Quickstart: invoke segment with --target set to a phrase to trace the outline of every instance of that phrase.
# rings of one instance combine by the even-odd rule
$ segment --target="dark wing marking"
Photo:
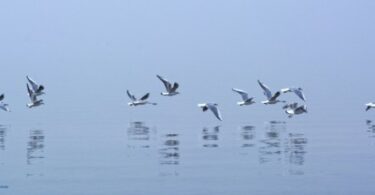
[[[149,93],[145,94],[142,98],[139,99],[143,101],[147,99],[148,98],[150,94]]]

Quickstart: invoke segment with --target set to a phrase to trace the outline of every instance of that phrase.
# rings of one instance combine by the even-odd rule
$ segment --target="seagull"
[[[236,92],[241,95],[243,101],[237,102],[238,105],[242,106],[246,105],[250,105],[256,102],[252,100],[254,99],[254,97],[250,97],[249,99],[248,94],[248,93],[240,89],[232,88],[232,91]]]
[[[259,80],[258,81],[258,82],[261,88],[263,89],[264,93],[264,94],[267,98],[267,100],[260,102],[267,105],[268,104],[275,104],[279,102],[281,102],[285,103],[285,101],[281,101],[276,99],[282,94],[280,93],[282,92],[278,91],[274,94],[272,96],[272,93],[266,85],[264,84]]]
[[[282,93],[293,92],[301,99],[304,101],[306,101],[306,99],[303,93],[303,89],[299,87],[300,88],[285,88],[280,90]]]
[[[42,99],[38,100],[37,97],[36,93],[34,93],[34,91],[30,89],[29,85],[27,83],[27,88],[28,94],[31,100],[31,103],[28,103],[27,106],[28,107],[30,108],[39,106],[44,104],[43,100]]]
[[[282,108],[287,110],[285,110],[285,113],[288,114],[289,119],[290,118],[294,116],[295,115],[306,113],[307,113],[307,106],[305,105],[298,106],[297,102],[292,104],[286,105]]]
[[[365,104],[366,106],[366,111],[370,110],[371,108],[375,108],[375,103],[373,102],[372,102]]]
[[[180,85],[176,82],[172,85],[173,84],[159,75],[156,75],[163,83],[164,84],[167,91],[168,92],[161,92],[161,95],[166,96],[173,96],[178,94],[180,93],[176,91],[179,86]]]
[[[203,112],[208,111],[206,110],[210,109],[218,120],[222,121],[222,117],[220,112],[217,106],[219,105],[215,103],[200,103],[202,104],[198,104],[198,107],[202,108]]]
[[[139,99],[138,99],[127,90],[127,94],[128,96],[131,100],[132,101],[127,104],[130,106],[135,106],[148,104],[157,105],[157,103],[152,103],[147,101],[148,98],[150,94],[148,93],[144,95],[144,96]]]
[[[0,109],[4,110],[5,111],[10,112],[9,105],[5,103],[2,102],[3,98],[4,100],[5,95],[3,94],[1,94],[0,97]]]
[[[43,91],[44,90],[44,86],[42,85],[37,84],[37,83],[28,76],[26,76],[27,79],[30,84],[35,95],[37,96],[45,94]]]

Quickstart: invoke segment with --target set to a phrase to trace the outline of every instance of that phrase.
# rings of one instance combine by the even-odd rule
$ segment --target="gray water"
[[[347,194],[374,194],[375,173],[372,171],[375,158],[375,125],[370,121],[365,120],[358,123],[328,124],[299,124],[292,121],[270,121],[212,126],[200,126],[187,123],[171,124],[160,124],[143,121],[127,121],[122,124],[45,125],[39,124],[33,126],[21,125],[2,125],[0,129],[0,194],[7,194],[175,194]]]

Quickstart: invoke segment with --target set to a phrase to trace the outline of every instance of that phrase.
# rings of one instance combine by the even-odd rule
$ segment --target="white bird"
[[[164,84],[167,91],[168,92],[161,92],[161,95],[166,96],[173,96],[178,94],[180,93],[176,91],[179,86],[180,85],[176,82],[174,82],[173,86],[172,83],[162,77],[158,75],[156,75],[163,83]]]
[[[1,94],[0,97],[0,109],[4,110],[5,111],[10,112],[9,105],[5,103],[2,102],[3,98],[4,100],[5,95],[3,94]]]
[[[232,88],[232,91],[236,92],[241,95],[243,101],[240,101],[236,103],[241,106],[248,105],[250,105],[256,102],[252,100],[254,99],[254,97],[250,97],[249,99],[248,94],[248,93],[240,89]]]
[[[297,102],[292,104],[286,105],[282,108],[286,109],[285,112],[285,113],[288,114],[289,119],[290,118],[294,116],[295,115],[306,113],[307,113],[307,106],[305,105],[298,106]]]
[[[303,89],[299,87],[300,88],[284,88],[280,90],[280,91],[284,93],[293,92],[301,99],[304,101],[306,101],[305,95],[303,93]]]
[[[206,110],[210,109],[218,120],[222,121],[222,117],[220,112],[217,106],[219,105],[215,103],[200,103],[202,104],[198,104],[198,107],[202,108],[203,112],[208,111]]]
[[[261,88],[263,89],[264,93],[264,94],[267,98],[267,100],[260,102],[267,105],[268,104],[275,104],[279,102],[284,102],[285,104],[285,101],[281,101],[276,99],[282,94],[280,93],[282,92],[278,91],[274,94],[272,94],[272,93],[268,87],[259,80],[258,81],[258,82]]]
[[[0,103],[0,109],[4,110],[5,111],[10,112],[10,109],[8,104],[1,102]]]
[[[147,101],[148,98],[150,94],[148,93],[144,95],[144,96],[139,99],[138,99],[133,95],[131,94],[129,90],[127,90],[127,94],[128,96],[131,100],[132,101],[127,104],[130,106],[135,106],[148,104],[157,105],[157,103],[152,103]]]
[[[370,103],[365,104],[366,108],[366,111],[370,110],[371,108],[375,108],[375,103],[374,102],[370,102]]]
[[[44,90],[44,86],[42,85],[36,84],[38,83],[33,80],[28,76],[26,76],[27,79],[30,84],[35,95],[37,96],[45,94],[43,91]]]
[[[36,93],[34,93],[34,91],[30,89],[29,85],[27,83],[27,89],[30,100],[31,98],[31,103],[28,103],[27,106],[28,107],[30,108],[39,106],[44,104],[43,100],[42,99],[38,100],[37,97]]]

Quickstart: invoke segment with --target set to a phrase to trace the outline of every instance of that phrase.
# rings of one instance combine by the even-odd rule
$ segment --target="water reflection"
[[[44,158],[44,141],[45,137],[43,131],[38,129],[39,130],[32,130],[30,131],[29,140],[27,144],[27,164],[29,165],[39,162],[37,161]]]
[[[212,129],[207,128],[203,128],[202,133],[202,138],[204,142],[203,147],[212,148],[218,147],[219,145],[218,143],[220,130],[220,126],[217,126]]]
[[[366,120],[367,130],[368,134],[369,132],[369,137],[375,137],[375,123],[374,125],[372,120]]]
[[[161,146],[159,150],[160,160],[159,164],[163,166],[166,165],[170,165],[166,168],[167,167],[162,167],[162,169],[160,173],[160,175],[164,176],[168,176],[172,175],[177,176],[178,174],[177,169],[176,171],[176,166],[180,164],[180,146],[179,135],[174,133],[169,133],[171,134],[166,134],[161,136]]]
[[[5,144],[6,130],[7,130],[6,126],[2,125],[0,125],[0,150],[5,150]]]
[[[300,175],[304,174],[304,173],[303,169],[300,169],[302,165],[304,165],[305,161],[307,138],[304,137],[304,134],[294,133],[289,133],[286,141],[285,148],[285,152],[289,166],[290,164],[289,173],[295,175]]]
[[[139,121],[135,122],[131,122],[127,130],[128,144],[126,145],[130,148],[150,148],[150,142],[151,138],[150,133],[150,127],[146,126],[144,122],[140,122]]]
[[[271,121],[267,123],[266,122],[264,138],[260,140],[259,155],[259,161],[261,164],[271,162],[279,162],[281,159],[281,155],[282,151],[281,147],[282,141],[282,135],[285,131],[286,130],[286,126],[285,122]]]
[[[248,147],[254,147],[255,145],[255,140],[256,136],[255,131],[255,126],[247,125],[245,126],[243,126],[239,129],[241,129],[241,137],[242,143],[241,147],[245,148]]]

